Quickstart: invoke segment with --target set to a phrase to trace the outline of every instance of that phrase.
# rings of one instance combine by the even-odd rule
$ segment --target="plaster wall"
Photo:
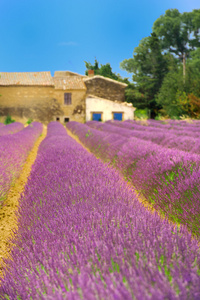
[[[104,99],[95,98],[91,97],[87,97],[86,100],[86,121],[88,121],[92,120],[92,113],[95,112],[102,113],[102,120],[103,122],[114,119],[113,118],[113,112],[122,112],[123,118],[123,120],[133,120],[134,118],[134,112],[135,108],[133,107],[125,106],[124,104],[116,103],[112,101]]]

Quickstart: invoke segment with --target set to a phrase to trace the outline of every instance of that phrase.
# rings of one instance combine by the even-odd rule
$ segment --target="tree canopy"
[[[191,112],[191,107],[197,105],[200,94],[200,14],[200,10],[195,10],[181,14],[177,9],[171,9],[166,11],[164,15],[160,16],[153,24],[153,31],[150,36],[143,38],[133,52],[133,58],[127,59],[121,62],[120,67],[128,72],[133,74],[132,78],[134,82],[135,88],[126,91],[130,101],[133,103],[137,101],[142,94],[143,100],[139,101],[136,107],[143,108],[149,108],[153,114],[163,113],[171,117],[180,115],[187,112],[191,115],[196,115]],[[183,102],[183,97],[187,97],[188,104],[184,107]],[[198,111],[197,107],[193,109]]]
[[[200,30],[199,32],[200,24],[200,10],[194,10],[191,12],[185,12],[182,14],[176,9],[170,9],[165,12],[165,15],[161,15],[153,24],[153,30],[159,38],[162,49],[170,52],[177,56],[183,63],[183,76],[185,76],[186,70],[186,59],[191,56],[191,51],[195,50],[198,47],[200,47]]]
[[[120,65],[120,67],[130,73],[133,73],[133,81],[135,82],[135,86],[142,95],[146,103],[146,107],[152,110],[152,114],[159,108],[157,104],[154,100],[154,97],[158,92],[161,86],[164,77],[168,67],[168,63],[166,55],[162,55],[161,51],[161,47],[158,38],[155,33],[152,33],[151,36],[143,38],[140,43],[139,46],[134,49],[133,58],[127,59],[123,61]],[[144,108],[143,105],[139,108]]]

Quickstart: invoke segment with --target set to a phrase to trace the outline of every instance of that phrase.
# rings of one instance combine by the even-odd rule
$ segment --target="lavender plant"
[[[200,215],[199,198],[200,176],[199,177],[200,156],[195,154],[174,149],[167,149],[150,141],[146,141],[138,138],[126,138],[120,134],[121,130],[118,126],[118,135],[114,133],[115,144],[108,135],[111,132],[105,130],[111,127],[111,125],[95,122],[91,123],[93,127],[104,129],[99,131],[85,125],[74,122],[70,122],[66,125],[73,133],[77,135],[84,144],[96,155],[98,148],[98,156],[104,160],[106,159],[112,163],[134,186],[154,207],[173,221],[186,225],[191,232],[196,235],[200,236],[200,228],[199,219]],[[90,136],[86,138],[83,133],[90,129]],[[102,138],[103,134],[108,136],[106,140]],[[102,144],[99,149],[98,144]],[[104,151],[105,147],[108,150]]]
[[[15,122],[4,126],[0,126],[0,136],[4,136],[10,134],[16,133],[20,131],[24,128],[24,125],[21,123],[19,122]]]
[[[99,130],[112,133],[116,133],[120,134],[129,138],[132,137],[137,137],[137,138],[153,142],[167,148],[175,148],[180,150],[187,151],[193,153],[200,154],[200,138],[199,129],[197,133],[194,130],[186,132],[185,130],[183,131],[172,129],[174,130],[166,130],[162,128],[158,129],[153,127],[139,125],[132,122],[123,122],[117,121],[111,122],[101,123],[94,121],[90,121],[85,124],[91,127]]]
[[[4,274],[0,289],[0,299],[111,299],[198,299],[200,295],[200,260],[198,240],[194,239],[184,226],[172,226],[167,219],[161,220],[157,213],[152,214],[140,204],[133,190],[131,190],[116,170],[96,158],[65,133],[62,124],[52,121],[48,126],[48,135],[40,145],[39,152],[24,192],[21,196],[19,208],[17,215],[19,223],[17,239],[13,239],[15,246],[11,252],[11,259],[4,260],[8,269]]]
[[[11,185],[14,181],[17,176],[19,176],[22,167],[29,152],[33,146],[35,141],[42,132],[42,124],[35,121],[32,125],[25,128],[13,134],[8,134],[0,137],[0,205],[3,205],[3,202]],[[12,125],[17,123],[13,123]],[[6,127],[11,125],[7,125]]]

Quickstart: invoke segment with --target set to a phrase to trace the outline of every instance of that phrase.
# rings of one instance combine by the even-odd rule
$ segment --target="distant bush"
[[[29,118],[27,122],[26,122],[28,125],[32,123],[33,121],[33,120]]]
[[[155,117],[155,121],[156,120],[164,121],[169,119],[171,118],[167,115],[165,115],[158,113],[159,114]]]
[[[13,120],[12,117],[9,115],[8,115],[5,120],[4,123],[6,125],[10,124],[15,122],[14,118]]]
[[[149,117],[148,109],[136,109],[134,113],[134,117],[137,119],[148,119]]]

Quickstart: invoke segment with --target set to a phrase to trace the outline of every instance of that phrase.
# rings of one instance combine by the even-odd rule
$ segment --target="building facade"
[[[89,120],[98,118],[98,113],[101,113],[100,118],[103,121],[114,119],[120,119],[122,115],[122,120],[130,119],[134,118],[134,107],[127,105],[124,101],[126,84],[121,83],[101,76],[93,76],[89,77],[68,71],[55,71],[53,78],[50,72],[34,72],[12,73],[4,72],[0,73],[0,113],[1,123],[9,115],[17,121],[24,123],[29,119],[47,124],[51,121],[56,120],[65,123],[69,121],[73,121],[84,122]]]

